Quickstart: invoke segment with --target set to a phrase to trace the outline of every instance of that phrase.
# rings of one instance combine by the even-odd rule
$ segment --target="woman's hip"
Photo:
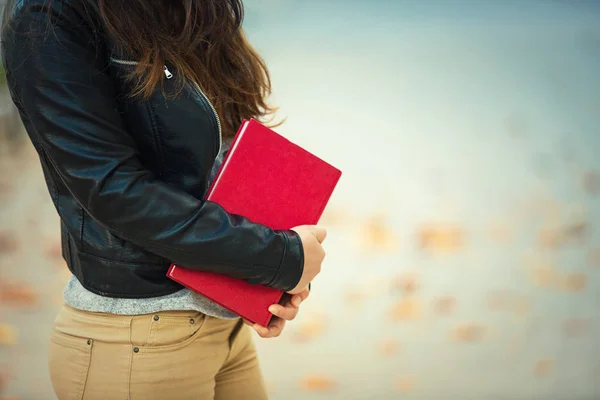
[[[133,315],[122,315],[91,312],[80,310],[64,305],[60,310],[55,320],[54,331],[59,336],[68,336],[102,342],[109,344],[138,346],[161,346],[175,344],[190,338],[200,331],[208,318],[202,313],[194,311],[164,311],[153,314]],[[227,327],[225,321],[210,321],[206,324],[220,325],[224,331]]]
[[[206,316],[195,311],[168,311],[147,315],[128,316],[89,312],[74,309],[66,305],[59,311],[51,337],[49,355],[50,377],[59,399],[133,399],[137,398],[152,399],[165,399],[212,398],[215,377],[227,359],[233,342],[232,338],[240,329],[241,320],[223,320]]]

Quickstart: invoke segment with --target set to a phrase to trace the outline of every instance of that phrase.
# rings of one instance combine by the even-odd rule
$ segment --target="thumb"
[[[314,235],[319,243],[323,243],[327,236],[327,232],[324,228],[317,226],[312,226],[311,229],[312,234]]]

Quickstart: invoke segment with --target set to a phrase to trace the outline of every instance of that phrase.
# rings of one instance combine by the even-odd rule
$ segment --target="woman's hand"
[[[252,326],[262,338],[269,338],[278,337],[282,332],[286,322],[294,319],[298,313],[300,304],[307,298],[310,292],[307,286],[304,290],[297,294],[291,295],[286,293],[282,298],[282,302],[279,304],[274,304],[269,307],[269,310],[274,316],[267,327],[263,327],[257,324],[253,324],[248,321],[244,320],[245,323]]]
[[[297,294],[302,292],[309,284],[321,271],[321,265],[325,257],[325,252],[322,246],[322,244],[327,235],[327,231],[319,226],[305,225],[292,228],[299,236],[302,242],[304,254],[304,267],[302,275],[299,282],[296,287],[288,292],[292,294]]]

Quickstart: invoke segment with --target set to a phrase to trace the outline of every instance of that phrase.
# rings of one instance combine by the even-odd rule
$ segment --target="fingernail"
[[[278,307],[274,305],[270,306],[268,310],[273,314],[277,313],[278,309]]]
[[[292,301],[292,304],[297,307],[301,304],[301,298],[299,297],[294,297]]]

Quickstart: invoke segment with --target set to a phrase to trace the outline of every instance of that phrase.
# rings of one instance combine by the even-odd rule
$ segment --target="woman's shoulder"
[[[64,22],[87,22],[96,25],[99,21],[99,14],[97,1],[92,0],[15,0],[6,2],[4,19],[6,23],[14,22],[23,19],[28,19],[47,20],[57,24]]]
[[[45,39],[49,38],[48,34],[51,30],[64,28],[71,31],[82,40],[87,36],[97,39],[103,37],[97,33],[102,32],[97,2],[93,0],[18,0],[16,1],[9,1],[5,9],[3,25],[3,38],[7,34],[14,33],[13,37],[18,43],[20,35],[23,39],[30,40],[36,37],[36,33],[42,34]]]

